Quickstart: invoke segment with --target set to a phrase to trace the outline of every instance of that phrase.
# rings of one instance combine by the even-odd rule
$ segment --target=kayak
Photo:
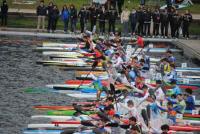
[[[69,44],[63,43],[55,43],[47,42],[43,42],[42,46],[45,47],[76,47],[80,45],[84,45],[86,43],[82,42],[77,44],[73,43],[67,43]]]
[[[71,97],[82,99],[95,99],[97,97],[96,94],[92,93],[77,93],[75,94],[71,93],[66,94]],[[101,94],[101,98],[107,97],[106,96],[106,94]]]
[[[25,130],[24,129],[23,134],[60,134],[65,130],[47,130],[43,129],[45,130]]]
[[[82,124],[78,123],[80,124],[56,124],[55,126],[55,123],[50,123],[52,124],[28,124],[28,127],[26,128],[41,128],[39,129],[44,128],[58,128],[56,129],[60,128],[58,129],[67,128],[76,128],[80,126]]]
[[[62,116],[58,115],[60,116],[56,115],[35,115],[30,117],[32,118],[30,119],[43,119],[43,118],[52,120],[53,121],[57,121],[55,120],[60,121],[71,121],[69,120],[77,121],[88,120],[92,120],[90,119],[92,118],[87,115],[73,116]]]
[[[200,131],[200,127],[196,126],[170,126],[170,130],[181,131]]]
[[[94,69],[90,66],[91,67],[85,66],[87,67],[73,66],[74,67],[70,66],[72,67],[67,66],[69,67],[65,66],[63,67],[59,67],[59,69],[69,71],[74,70],[85,71],[89,71],[93,69],[95,71],[103,71],[105,70],[101,67],[97,67]]]
[[[91,85],[93,82],[93,80],[67,80],[66,79],[65,84],[72,85],[81,85],[79,84],[86,85]],[[102,81],[101,80],[102,85],[107,86],[108,85],[108,81],[104,81],[106,80]]]
[[[144,52],[157,53],[164,53],[168,51],[169,50],[173,52],[181,52],[183,51],[179,49],[175,49],[163,48],[143,48],[145,49],[139,48],[135,51],[136,50],[134,48],[133,51],[134,51],[136,52],[133,54],[136,54],[140,52],[141,50],[142,49],[143,53]]]
[[[38,52],[47,51],[62,51],[67,52],[74,51],[78,49],[77,47],[67,47],[69,46],[65,47],[50,47],[46,46],[48,47],[38,47],[33,50],[36,51],[40,51]]]
[[[57,115],[61,116],[59,115],[64,116],[72,116],[77,112],[74,110],[67,110],[63,111],[55,110],[50,110],[52,111],[47,111],[47,115]],[[95,113],[94,111],[86,111],[82,113],[84,113],[86,115],[96,114]]]
[[[185,114],[182,116],[187,117],[200,118],[200,114]],[[200,119],[199,118],[199,120],[200,120]]]

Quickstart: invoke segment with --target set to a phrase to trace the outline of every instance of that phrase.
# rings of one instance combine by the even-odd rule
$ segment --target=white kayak
[[[35,115],[30,117],[32,118],[30,119],[49,119],[53,121],[64,121],[73,120],[77,121],[88,120],[92,120],[90,119],[92,118],[87,115],[81,115],[76,117],[74,116],[56,116],[50,115],[52,116],[46,115]]]
[[[68,93],[70,94],[65,94],[68,96],[81,99],[93,99],[97,97],[96,94],[97,93]],[[101,99],[102,98],[106,97],[106,94],[102,93],[101,95]]]
[[[173,52],[181,52],[183,51],[179,49],[175,49],[161,48],[143,48],[145,49],[141,48],[138,48],[136,51],[133,49],[134,54],[137,54],[141,52],[145,52],[158,53],[164,53],[168,51],[169,50]]]
[[[42,46],[45,47],[66,47],[70,48],[71,47],[76,47],[80,45],[84,45],[86,43],[77,43],[79,44],[75,43],[55,43],[51,42],[53,43],[47,42],[43,42]]]
[[[72,51],[76,49],[78,47],[69,47],[71,48],[67,47],[38,47],[33,50],[38,51]]]
[[[179,76],[177,77],[182,78],[195,79],[200,79],[200,76],[193,76],[181,75],[183,76]]]
[[[61,132],[65,131],[63,130],[25,130],[24,129],[23,134],[61,134]]]
[[[92,66],[87,63],[83,61],[76,61],[78,62],[74,61],[60,61],[48,60],[45,60],[41,61],[37,61],[38,64],[46,64],[61,65],[76,66]]]
[[[80,52],[80,53],[76,52],[64,52],[50,51],[46,51],[41,53],[44,55],[60,55],[73,56],[83,56],[81,53],[85,53],[84,52]],[[85,54],[86,53],[87,53],[86,51]]]
[[[28,127],[26,128],[33,128],[31,129],[36,128],[67,128],[78,127],[82,124],[61,124],[57,125],[53,124],[28,124]]]

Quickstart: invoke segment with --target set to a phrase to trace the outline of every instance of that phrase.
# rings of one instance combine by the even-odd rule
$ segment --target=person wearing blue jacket
[[[186,103],[186,107],[185,110],[195,110],[195,103],[194,99],[192,95],[193,92],[192,89],[188,88],[186,89],[185,90],[186,93],[184,97]]]
[[[64,23],[64,31],[66,34],[68,30],[69,16],[69,11],[67,7],[67,5],[64,5],[61,13],[61,17]]]

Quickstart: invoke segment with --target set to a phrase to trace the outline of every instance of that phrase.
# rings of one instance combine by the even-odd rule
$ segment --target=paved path
[[[67,34],[63,33],[63,30],[56,30],[56,33],[39,32],[38,33],[36,29],[19,28],[0,28],[0,35],[17,36],[24,36],[35,37],[52,38],[63,38],[61,39],[70,38],[76,38],[81,37],[81,36],[80,32],[79,34],[70,33],[72,34]],[[174,39],[168,39],[152,38],[144,38],[145,41],[158,42],[168,42],[177,41]],[[129,40],[133,38],[130,37],[122,37],[123,40]],[[104,38],[104,36],[99,36],[102,38]]]
[[[184,50],[184,54],[191,58],[195,58],[200,60],[200,40],[179,40],[175,42],[178,46]]]

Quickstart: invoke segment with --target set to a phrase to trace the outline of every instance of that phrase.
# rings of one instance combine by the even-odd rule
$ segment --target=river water
[[[65,80],[74,78],[74,71],[62,71],[55,67],[45,67],[36,64],[36,61],[42,58],[42,56],[40,53],[34,52],[31,50],[43,41],[47,41],[43,39],[24,39],[1,37],[0,40],[0,134],[21,134],[23,129],[26,128],[28,123],[30,123],[30,116],[39,113],[31,107],[37,105],[65,105],[76,100],[65,95],[52,93],[34,94],[28,94],[23,92],[23,89],[30,87],[42,87],[48,84],[57,83],[61,83]],[[179,54],[178,57],[179,62],[187,60]],[[190,62],[190,66],[198,66]],[[51,41],[56,41],[55,39]]]

